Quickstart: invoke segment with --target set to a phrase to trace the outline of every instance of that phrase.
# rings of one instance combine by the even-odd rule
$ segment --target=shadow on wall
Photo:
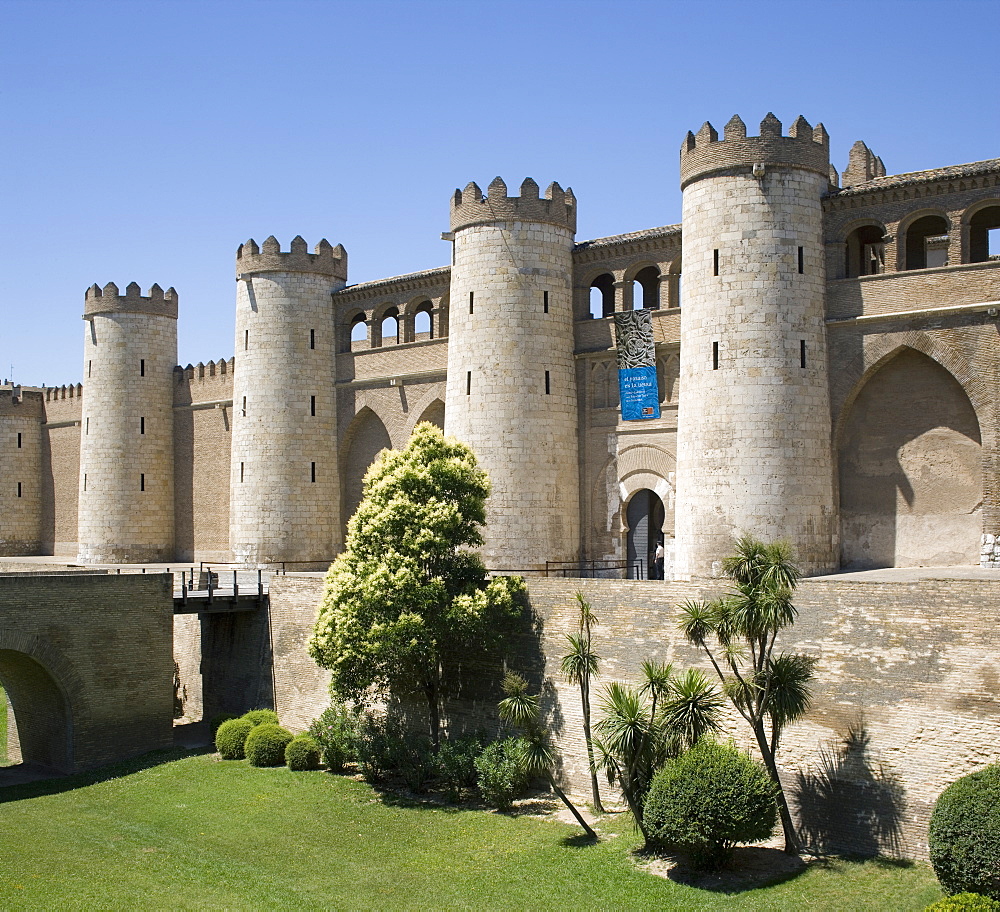
[[[800,834],[804,845],[812,852],[823,855],[838,852],[848,852],[852,855],[902,857],[907,853],[902,833],[906,807],[905,791],[899,779],[886,765],[871,755],[871,738],[863,719],[850,726],[841,743],[820,751],[819,769],[797,773],[792,791],[793,804],[797,809]]]

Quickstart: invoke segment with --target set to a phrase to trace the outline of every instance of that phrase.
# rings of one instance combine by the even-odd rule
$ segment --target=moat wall
[[[798,622],[779,642],[780,649],[803,652],[818,658],[811,713],[786,733],[778,755],[783,777],[807,843],[818,849],[927,858],[927,825],[934,801],[949,781],[1000,758],[1000,661],[1000,580],[927,580],[893,583],[803,580],[796,595]],[[576,591],[583,591],[599,620],[593,646],[602,659],[599,686],[612,680],[637,681],[643,659],[710,667],[676,632],[676,606],[686,598],[713,597],[722,589],[695,584],[539,579],[528,582],[537,635],[520,637],[508,662],[544,687],[546,707],[554,723],[566,781],[583,797],[589,790],[578,690],[563,681],[558,664],[577,622]],[[276,708],[290,727],[303,729],[327,702],[326,680],[304,652],[322,590],[322,577],[291,576],[273,580],[271,596]],[[467,704],[453,707],[453,725],[494,727],[493,699],[483,698],[491,682],[471,686]],[[741,746],[751,747],[743,729],[733,723],[729,731]]]

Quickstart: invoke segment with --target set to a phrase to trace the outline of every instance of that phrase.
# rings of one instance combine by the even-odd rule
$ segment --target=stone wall
[[[818,659],[811,712],[786,733],[778,756],[783,779],[807,843],[824,851],[880,853],[921,858],[927,857],[926,827],[934,801],[949,782],[1000,757],[996,733],[1000,727],[1000,580],[923,580],[916,582],[878,583],[817,579],[802,581],[796,594],[798,621],[778,642],[781,650],[803,652]],[[642,660],[654,659],[711,670],[702,655],[686,644],[676,631],[676,606],[686,598],[715,597],[722,589],[690,583],[535,579],[528,582],[531,605],[538,619],[537,636],[520,637],[507,664],[526,673],[537,688],[544,685],[545,705],[556,733],[564,781],[583,797],[590,789],[578,688],[563,681],[558,664],[578,620],[575,592],[583,592],[600,621],[594,632],[594,649],[602,658],[597,690],[612,680],[638,682]],[[286,577],[272,589],[276,666],[275,706],[293,728],[302,728],[327,705],[326,678],[304,653],[322,591],[322,577]],[[494,727],[494,700],[477,693],[474,705],[449,706],[453,727]],[[731,719],[728,731],[742,747],[751,748],[746,732]],[[477,691],[488,691],[490,681],[479,681]]]
[[[117,575],[71,574],[18,574],[0,577],[0,679],[11,701],[22,760],[67,772],[96,767],[173,744],[171,700],[173,607],[170,576],[165,574]]]

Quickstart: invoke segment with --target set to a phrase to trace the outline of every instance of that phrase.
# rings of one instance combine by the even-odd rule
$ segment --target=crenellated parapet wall
[[[544,197],[540,197],[538,184],[529,177],[522,182],[519,197],[508,196],[507,185],[499,176],[490,183],[485,197],[476,182],[471,182],[462,190],[456,189],[451,200],[451,230],[456,231],[473,225],[507,221],[520,221],[550,224],[564,228],[575,234],[577,222],[576,200],[571,187],[564,191],[558,183],[553,182],[547,187]]]
[[[272,234],[259,246],[252,238],[238,247],[236,257],[236,273],[238,279],[244,275],[268,272],[298,272],[332,277],[347,282],[347,253],[342,245],[332,246],[325,238],[315,245],[313,253],[309,253],[307,242],[299,235],[292,240],[288,251],[283,252],[277,240]]]
[[[681,188],[703,177],[731,172],[762,173],[761,169],[778,166],[815,172],[830,180],[831,172],[828,135],[822,123],[812,126],[801,115],[792,123],[787,136],[782,135],[782,123],[771,112],[760,122],[760,136],[748,136],[745,124],[737,114],[726,124],[722,140],[711,123],[706,122],[696,134],[688,132],[681,146],[680,155]]]
[[[95,282],[85,293],[84,319],[97,314],[128,313],[170,317],[177,320],[178,314],[178,299],[176,291],[171,287],[164,292],[158,284],[152,285],[147,296],[142,296],[140,286],[134,281],[127,286],[124,295],[120,294],[117,285],[112,282],[101,288]]]

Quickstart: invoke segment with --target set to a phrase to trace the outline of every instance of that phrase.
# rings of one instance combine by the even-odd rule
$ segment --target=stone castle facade
[[[1000,564],[1000,450],[998,446],[1000,259],[990,254],[990,237],[1000,230],[1000,159],[891,176],[863,142],[854,144],[843,176],[830,167],[829,136],[800,117],[787,130],[770,114],[753,137],[735,116],[721,135],[707,123],[681,147],[682,223],[592,240],[576,240],[577,198],[554,182],[543,193],[529,177],[514,196],[499,177],[484,192],[473,182],[451,198],[451,266],[351,286],[342,246],[246,242],[237,251],[235,359],[177,366],[178,293],[94,285],[84,296],[84,383],[68,387],[0,387],[0,555],[75,555],[82,563],[217,560],[326,564],[339,550],[368,466],[383,447],[403,445],[416,422],[430,420],[471,445],[494,481],[484,558],[495,569],[545,568],[546,562],[629,562],[632,573],[646,575],[656,542],[665,542],[668,574],[680,579],[713,576],[737,533],[789,538],[809,574],[847,567]],[[662,415],[654,420],[621,421],[611,315],[640,307],[651,311]]]

